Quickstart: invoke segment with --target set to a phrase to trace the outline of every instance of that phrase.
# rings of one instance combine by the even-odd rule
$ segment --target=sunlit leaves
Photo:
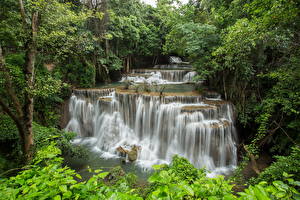
[[[35,81],[35,85],[34,90],[30,91],[34,96],[39,97],[46,98],[48,97],[59,93],[63,87],[68,87],[68,85],[64,83],[63,84],[61,80],[56,79],[49,75],[47,77],[47,75],[42,77],[40,76],[36,77]]]
[[[66,56],[70,54],[78,54],[78,50],[83,53],[90,52],[93,48],[93,38],[90,36],[88,31],[83,31],[83,28],[88,18],[92,16],[91,12],[83,9],[80,13],[70,9],[70,5],[53,0],[54,1],[46,2],[46,6],[41,14],[41,19],[40,26],[38,34],[38,44],[43,50],[46,45],[48,49],[45,49],[45,53],[49,53],[54,54],[57,60],[61,60],[62,56]],[[100,13],[96,13],[97,17],[102,17]]]

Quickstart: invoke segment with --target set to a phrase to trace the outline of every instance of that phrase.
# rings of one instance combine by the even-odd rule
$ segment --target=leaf
[[[278,192],[274,194],[277,198],[282,198],[286,196],[286,193],[284,192]]]
[[[61,200],[61,196],[60,195],[56,195],[54,198],[54,200]]]
[[[104,172],[99,174],[98,173],[98,177],[103,179],[104,178],[110,173],[108,172]]]
[[[60,191],[64,193],[68,191],[67,186],[66,185],[62,185],[60,186],[59,187]]]
[[[193,196],[194,196],[194,192],[192,188],[189,186],[185,184],[180,186],[186,191],[188,195]]]
[[[288,185],[287,185],[281,181],[274,181],[273,184],[277,189],[285,192],[289,189]]]
[[[104,170],[99,169],[94,171],[96,172],[94,173],[99,173]]]
[[[149,177],[148,180],[150,183],[159,182],[159,181],[161,178],[159,174],[155,173],[155,174]]]
[[[82,176],[80,174],[76,174],[75,176],[80,179],[82,179]]]
[[[64,193],[63,196],[65,198],[70,198],[72,196],[72,192],[70,191],[68,191]]]

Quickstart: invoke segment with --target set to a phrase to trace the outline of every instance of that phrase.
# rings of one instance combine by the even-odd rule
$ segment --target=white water
[[[169,58],[169,62],[172,64],[179,64],[183,62],[181,58],[179,57],[174,56],[170,56]]]
[[[208,105],[201,96],[181,96],[167,97],[151,96],[135,94],[119,94],[112,91],[111,96],[100,99],[97,98],[107,94],[107,92],[84,91],[75,91],[70,100],[69,110],[71,118],[66,128],[69,131],[76,131],[81,138],[76,140],[77,143],[87,142],[96,149],[104,157],[110,158],[118,156],[116,148],[120,146],[140,145],[141,149],[138,156],[137,164],[144,168],[149,168],[155,164],[169,163],[175,154],[185,157],[197,167],[205,167],[212,171],[211,176],[222,173],[224,174],[231,170],[237,164],[236,139],[236,135],[233,118],[232,107],[229,103],[223,102],[219,100],[214,101],[210,100]],[[86,137],[89,141],[82,139]]]
[[[180,84],[184,83],[193,82],[193,78],[198,74],[194,71],[180,70],[161,70],[157,71],[144,69],[137,69],[133,70],[133,73],[136,74],[135,76],[129,75],[125,77],[124,76],[120,82],[130,81],[136,83],[158,84]]]

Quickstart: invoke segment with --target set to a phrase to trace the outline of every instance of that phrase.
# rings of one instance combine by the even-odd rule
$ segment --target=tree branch
[[[23,2],[23,0],[19,0],[20,11],[22,22],[24,27],[26,27],[26,23],[27,25],[26,21],[26,17],[25,10]]]
[[[0,174],[0,177],[4,175],[8,174],[12,172],[17,171],[29,170],[31,168],[25,167],[21,168],[19,168],[11,169]]]
[[[278,124],[278,126],[288,138],[292,143],[299,147],[299,143],[298,145],[288,134],[280,125],[280,123],[279,125],[276,121],[274,122],[277,126]]]

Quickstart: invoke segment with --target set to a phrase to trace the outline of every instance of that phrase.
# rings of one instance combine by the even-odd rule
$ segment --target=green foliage
[[[103,178],[107,176],[107,172],[98,173],[102,170],[96,170],[94,176],[87,181],[77,182],[74,177],[81,179],[80,175],[75,173],[74,170],[62,166],[62,158],[58,157],[61,153],[60,149],[56,148],[54,143],[53,143],[40,149],[37,154],[31,165],[24,167],[24,171],[15,177],[0,180],[1,199],[76,199],[142,199],[140,198],[136,198],[135,195],[131,195],[131,191],[121,192],[121,186],[117,189],[111,188],[105,185]]]
[[[18,140],[18,131],[16,126],[9,116],[2,114],[0,114],[0,141],[13,140]]]
[[[34,96],[38,97],[45,98],[55,95],[61,91],[62,87],[68,87],[68,85],[67,84],[63,84],[61,80],[56,79],[49,75],[46,75],[42,76],[37,76],[35,82],[35,87],[33,91],[30,92],[32,92]]]
[[[39,26],[37,38],[37,47],[38,51],[35,75],[35,89],[29,92],[35,96],[35,120],[47,126],[57,126],[59,118],[58,109],[69,90],[66,83],[78,87],[91,87],[95,85],[95,80],[106,80],[110,71],[122,69],[125,64],[134,65],[136,56],[159,56],[162,52],[175,54],[188,58],[199,74],[198,78],[206,80],[210,87],[218,89],[226,99],[233,101],[237,109],[238,124],[250,133],[243,138],[247,148],[253,154],[258,155],[262,145],[275,154],[286,154],[290,149],[291,144],[300,144],[299,132],[300,96],[299,3],[295,1],[269,0],[259,0],[245,1],[241,0],[227,1],[220,0],[200,1],[191,0],[188,4],[182,5],[175,0],[159,0],[156,8],[145,5],[138,0],[111,0],[107,2],[108,10],[100,10],[90,5],[83,5],[81,1],[37,0],[24,1],[28,22],[34,9],[39,11]],[[101,175],[91,178],[84,186],[71,181],[66,187],[60,182],[56,182],[52,193],[41,186],[42,169],[47,174],[52,174],[62,169],[57,175],[61,181],[74,175],[69,169],[63,169],[60,165],[61,160],[56,156],[60,153],[53,145],[46,150],[43,147],[53,140],[64,154],[71,156],[77,154],[86,155],[68,142],[74,135],[52,128],[46,128],[34,123],[36,147],[44,152],[44,156],[37,154],[38,160],[48,160],[49,168],[36,163],[22,173],[18,179],[22,184],[12,181],[11,191],[3,198],[15,197],[42,198],[41,194],[47,195],[43,198],[90,199],[139,199],[131,189],[132,181],[119,179],[112,185],[118,185],[113,189],[104,185]],[[152,183],[148,198],[163,199],[221,198],[234,199],[231,193],[231,186],[221,178],[207,179],[203,170],[196,169],[184,159],[175,156],[171,166],[162,166],[159,171],[148,180]],[[23,71],[28,33],[24,31],[17,1],[9,0],[2,0],[0,6],[0,39],[4,54],[6,65],[13,87],[21,104],[26,85]],[[278,156],[276,162],[264,171],[254,182],[267,181],[270,186],[264,183],[253,186],[241,194],[241,199],[291,199],[296,197],[293,187],[297,188],[297,181],[288,179],[284,182],[279,182],[284,171],[299,179],[299,148],[295,148],[290,156]],[[18,136],[15,125],[7,116],[0,114],[1,126],[0,141],[7,145],[7,141],[17,140]],[[9,82],[2,69],[0,75],[0,96],[8,106],[13,104],[7,90]],[[134,89],[150,92],[151,88],[145,84]],[[44,67],[45,63],[51,63],[54,67],[53,72],[46,71]],[[18,155],[19,148],[12,144],[13,150],[9,153]],[[2,165],[8,165],[5,160],[0,158]],[[50,177],[43,177],[49,181],[57,181]],[[161,94],[164,89],[157,89]],[[46,159],[48,152],[51,157]],[[89,27],[95,22],[94,27]]]
[[[20,155],[19,136],[18,130],[16,126],[10,117],[4,114],[0,114],[0,147],[1,145],[0,152],[0,174],[12,168],[17,167],[19,163],[18,159]]]
[[[62,79],[71,84],[79,87],[83,87],[86,88],[94,86],[95,82],[95,76],[96,72],[95,71],[95,67],[89,63],[85,61],[81,61],[75,58],[69,60],[69,61],[70,62],[63,67],[56,70],[62,75]]]
[[[0,174],[5,173],[7,170],[12,169],[16,167],[16,163],[11,161],[12,160],[7,159],[7,157],[6,156],[2,156],[0,153]],[[2,176],[1,174],[0,177]]]
[[[204,172],[203,168],[202,170],[200,170],[196,169],[187,159],[180,157],[176,155],[177,156],[174,156],[171,164],[170,165],[170,169],[169,169],[171,172],[176,174],[176,175],[180,180],[184,180],[190,183],[195,181],[199,176],[203,176]]]
[[[191,62],[196,66],[197,66],[197,70],[203,78],[206,78],[207,69],[209,62],[211,58],[211,52],[218,43],[218,39],[219,40],[216,27],[212,25],[204,24],[189,22],[190,23],[185,22],[184,24],[175,25],[166,37],[166,42],[164,46],[164,51],[170,53],[176,53],[182,56],[188,57]]]
[[[25,87],[25,78],[22,70],[23,70],[22,66],[23,66],[25,62],[24,55],[23,53],[18,53],[14,54],[10,54],[5,57],[6,61],[6,66],[9,73],[12,78],[14,85],[15,89],[20,93],[16,94],[21,96]],[[0,88],[0,92],[4,93],[6,92],[5,90],[7,86],[7,80],[5,79],[4,72],[1,71],[0,74],[0,80],[1,84]]]
[[[147,194],[143,197],[139,196],[138,190],[132,188],[136,181],[136,177],[132,175],[124,175],[123,170],[119,167],[115,168],[109,172],[101,172],[101,170],[91,170],[95,175],[88,180],[82,181],[80,175],[67,167],[62,165],[63,159],[59,157],[61,151],[54,143],[50,141],[50,145],[42,147],[37,153],[31,164],[24,167],[20,173],[16,176],[8,179],[0,179],[0,199],[116,199],[125,200],[130,199],[134,200],[151,199],[229,199],[299,199],[299,193],[296,188],[300,186],[299,182],[291,178],[291,175],[284,173],[286,181],[273,181],[271,185],[264,182],[251,186],[243,192],[239,193],[239,197],[232,194],[232,185],[222,177],[212,178],[207,177],[203,170],[199,170],[193,167],[186,159],[178,157],[174,157],[172,164],[169,166],[166,165],[154,166],[157,171],[148,179],[151,184]]]
[[[243,192],[239,192],[240,197],[239,199],[243,200],[254,199],[252,198],[261,199],[271,200],[274,199],[295,199],[295,200],[300,198],[300,194],[298,190],[295,188],[299,188],[300,184],[300,182],[293,179],[286,173],[282,174],[285,176],[286,180],[285,182],[281,181],[273,181],[271,185],[267,185],[267,182],[261,182],[255,186],[251,186],[248,188]]]
[[[197,169],[185,159],[177,156],[175,156],[170,166],[155,166],[154,169],[160,169],[156,173],[149,178],[149,182],[152,184],[151,187],[152,190],[147,199],[197,199],[201,198],[216,199],[222,198],[226,199],[235,198],[231,193],[232,184],[230,186],[229,182],[225,181],[223,177],[211,178],[206,177],[205,171],[202,168],[201,170]]]
[[[250,183],[254,184],[257,183],[264,181],[270,183],[273,181],[278,180],[282,180],[282,174],[284,173],[293,174],[295,180],[300,180],[300,151],[299,147],[294,147],[292,150],[291,154],[287,156],[276,156],[277,160],[268,167],[261,173],[260,173],[258,177],[251,180],[250,179]]]
[[[105,69],[114,70],[120,70],[123,66],[122,67],[122,63],[121,59],[114,54],[110,53],[106,58],[102,58],[99,60],[101,65],[103,65],[107,68]]]
[[[88,152],[84,148],[79,146],[73,145],[69,142],[76,136],[76,133],[71,132],[67,132],[53,128],[44,127],[34,122],[33,131],[34,132],[35,148],[38,150],[49,144],[49,142],[53,141],[55,142],[57,147],[62,151],[63,156],[68,157],[74,157],[74,156],[78,157],[82,159],[87,159],[88,157]]]
[[[90,11],[84,10],[80,10],[80,12],[76,12],[72,9],[72,4],[62,3],[56,0],[50,2],[44,1],[31,1],[27,2],[27,6],[41,11],[41,17],[39,30],[38,35],[38,43],[40,47],[47,47],[43,53],[49,55],[49,54],[53,56],[52,61],[61,60],[67,58],[71,55],[77,55],[91,52],[93,49],[93,41],[90,36],[88,31],[83,29],[86,21],[91,15]]]
[[[80,146],[73,145],[69,142],[76,136],[76,133],[62,131],[55,128],[50,128],[42,126],[36,123],[33,123],[33,127],[35,147],[36,151],[48,145],[51,141],[55,141],[58,147],[62,152],[64,157],[78,157],[82,159],[88,159],[88,153],[86,149]],[[18,160],[20,157],[19,153],[21,151],[19,142],[19,134],[17,129],[15,125],[11,119],[6,115],[1,114],[0,117],[1,127],[0,140],[1,146],[4,148],[0,150],[0,155],[3,154],[2,162],[6,162],[5,160],[11,161],[15,163],[15,164],[19,164],[20,160]],[[9,164],[8,161],[5,165]]]

